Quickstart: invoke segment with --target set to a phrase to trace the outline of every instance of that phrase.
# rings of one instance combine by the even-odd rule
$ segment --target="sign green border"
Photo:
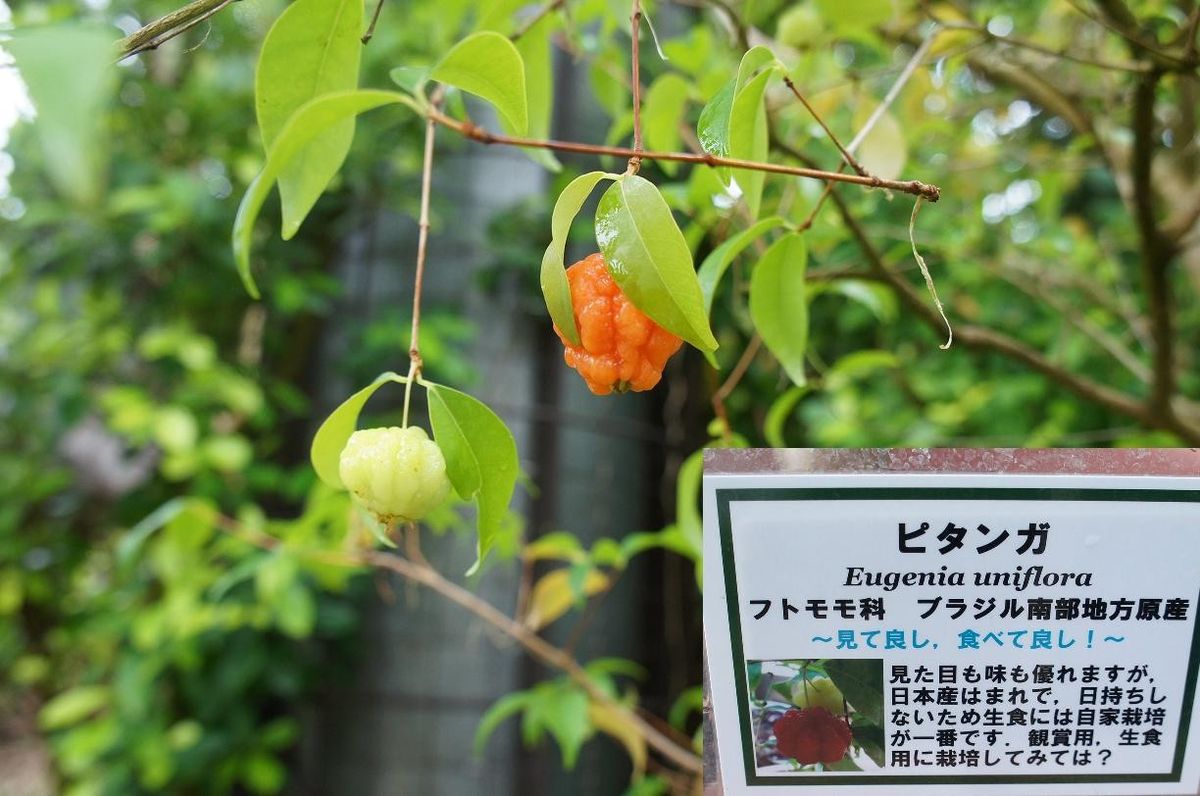
[[[1200,596],[1192,606],[1195,614],[1186,685],[1182,701],[1172,772],[1165,774],[1071,774],[1049,775],[996,774],[932,776],[924,775],[867,775],[861,776],[808,774],[793,776],[759,776],[757,770],[752,739],[746,738],[751,726],[749,701],[732,536],[730,504],[736,502],[820,500],[1009,500],[1200,503],[1200,490],[971,487],[948,488],[933,486],[925,487],[719,488],[715,491],[736,690],[746,782],[747,786],[842,785],[1067,784],[1180,782],[1195,698],[1200,651]]]

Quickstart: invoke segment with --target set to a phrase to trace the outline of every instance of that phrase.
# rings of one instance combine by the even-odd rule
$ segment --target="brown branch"
[[[984,41],[995,42],[1088,66],[1110,71],[1116,71],[1136,73],[1144,73],[1153,69],[1152,64],[1140,61],[1117,62],[1100,60],[1077,55],[1064,48],[1057,49],[1025,39],[994,33],[984,26],[969,22],[942,19],[927,11],[928,15],[943,27],[949,30],[962,30],[977,33]]]
[[[842,156],[844,163],[857,173],[865,176],[869,173],[840,142],[837,137],[822,118],[798,89],[789,76],[785,75],[784,80],[785,84],[823,130]]]
[[[438,123],[480,143],[503,145],[623,158],[639,155],[643,160],[669,161],[789,175],[827,181],[831,180],[873,188],[882,188],[921,197],[935,203],[940,197],[940,188],[917,180],[902,181],[781,164],[721,157],[705,153],[639,151],[626,147],[601,145],[503,135],[490,132],[468,121],[460,121],[434,109],[429,111],[429,117]]]
[[[385,0],[377,0],[371,19],[368,26],[361,39],[362,44],[366,45],[373,37]]]
[[[726,417],[724,402],[743,378],[761,347],[763,341],[760,335],[756,332],[747,345],[742,354],[724,383],[714,392],[711,400],[716,414],[720,417]]]
[[[856,151],[878,121],[895,101],[916,70],[923,62],[937,36],[937,29],[929,32],[906,63],[878,106],[874,109],[847,147],[848,154]],[[798,230],[802,232],[809,229],[833,190],[835,184],[831,181],[826,183],[824,190],[805,220],[799,225]],[[843,167],[839,166],[838,172],[843,171]]]
[[[167,41],[180,35],[189,29],[219,12],[237,0],[192,0],[194,1],[146,25],[118,42],[118,61],[157,48]]]
[[[1155,96],[1161,75],[1156,72],[1141,78],[1135,89],[1131,127],[1134,138],[1130,165],[1134,216],[1140,242],[1141,266],[1153,343],[1153,379],[1148,404],[1149,411],[1166,416],[1171,414],[1171,398],[1174,392],[1175,377],[1174,370],[1173,310],[1168,274],[1169,265],[1173,255],[1173,246],[1165,240],[1155,217],[1155,196],[1152,171],[1156,132],[1154,114]]]
[[[1102,13],[1097,15],[1080,6],[1077,0],[1068,0],[1069,4],[1082,15],[1102,26],[1126,40],[1135,55],[1139,52],[1151,61],[1156,67],[1166,70],[1193,70],[1197,65],[1193,58],[1182,58],[1165,51],[1143,38],[1138,20],[1122,0],[1094,0]]]
[[[585,692],[592,701],[606,706],[619,715],[643,737],[648,745],[681,770],[696,775],[701,774],[701,760],[690,749],[675,742],[654,727],[630,707],[612,698],[600,688],[576,659],[473,593],[449,580],[427,563],[412,561],[395,554],[378,551],[369,551],[355,555],[317,550],[313,551],[295,551],[312,560],[336,566],[358,567],[367,566],[396,573],[410,582],[424,586],[463,608],[512,639],[543,664],[562,672]],[[282,544],[278,538],[244,525],[230,518],[221,517],[217,520],[219,529],[255,546],[270,550],[279,549]]]
[[[1151,412],[1143,401],[1089,378],[1074,373],[1048,359],[1043,353],[1016,339],[987,327],[969,325],[956,327],[956,339],[967,347],[999,353],[1024,365],[1084,398],[1139,421],[1146,427],[1167,429],[1191,444],[1200,444],[1200,413],[1189,403],[1179,400],[1177,408],[1184,407],[1190,416],[1181,419],[1179,410],[1168,416]],[[871,269],[892,288],[917,318],[936,332],[942,328],[941,318],[934,309],[925,302],[923,296],[897,272],[888,266],[882,254],[870,238],[842,196],[834,191],[831,196],[844,222],[866,258]],[[776,139],[773,146],[803,162],[807,162],[806,155]]]
[[[430,566],[420,565],[393,554],[374,551],[361,556],[361,561],[375,567],[392,571],[407,579],[423,585],[470,612],[513,639],[543,664],[563,672],[595,702],[603,704],[616,712],[645,738],[647,744],[680,769],[697,774],[701,771],[700,760],[693,752],[676,744],[626,706],[610,697],[601,689],[574,658],[471,592],[448,580]]]

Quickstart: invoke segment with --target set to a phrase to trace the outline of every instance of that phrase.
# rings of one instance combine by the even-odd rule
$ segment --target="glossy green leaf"
[[[557,24],[557,19],[551,15],[547,15],[530,29],[515,43],[524,63],[526,92],[528,103],[528,136],[543,139],[550,137],[554,88],[551,35]],[[551,151],[537,148],[522,148],[522,152],[532,160],[553,172],[561,171],[561,164]]]
[[[357,88],[362,48],[363,0],[297,0],[286,8],[269,30],[262,46],[255,75],[255,105],[264,149],[269,151],[293,114],[312,99],[328,93],[348,91]],[[354,136],[355,118],[349,115],[328,126],[306,143],[299,155],[280,171],[277,179],[281,198],[283,239],[291,238],[346,159]]]
[[[876,659],[839,660],[832,659],[825,662],[825,671],[858,714],[875,725],[882,726],[883,708],[883,687],[882,660]]]
[[[756,71],[774,60],[774,55],[768,48],[758,45],[746,52],[740,62],[737,77],[723,86],[702,109],[697,126],[697,136],[703,150],[718,157],[731,157],[730,137],[731,119],[736,98],[750,80]],[[727,185],[730,181],[730,169],[721,166],[717,172]]]
[[[681,147],[680,125],[686,109],[692,84],[678,73],[668,72],[657,78],[647,89],[643,106],[642,119],[646,145],[650,150],[667,151],[678,151]],[[674,174],[678,164],[666,161],[660,164],[668,174]]]
[[[468,36],[452,48],[434,68],[431,74],[432,78],[471,93],[492,104],[499,113],[506,128],[521,135],[527,134],[529,119],[524,66],[521,55],[514,44],[506,37],[492,31],[482,31]]]
[[[853,733],[854,742],[877,765],[882,768],[885,764],[885,755],[884,750],[886,742],[884,728],[880,725],[860,721],[854,724]]]
[[[705,152],[718,157],[727,157],[729,153],[729,120],[733,102],[737,87],[736,80],[729,80],[706,104],[700,114],[697,125],[697,139]],[[727,167],[719,167],[717,171],[723,182],[728,184],[730,171]]]
[[[310,452],[311,463],[319,478],[329,486],[339,489],[345,489],[339,473],[339,466],[341,453],[350,437],[355,432],[358,417],[367,400],[383,385],[389,383],[407,383],[407,378],[393,372],[386,372],[377,377],[371,384],[350,396],[327,417],[314,436]]]
[[[783,431],[784,425],[799,402],[809,391],[806,386],[793,386],[773,401],[765,417],[763,430],[764,438],[771,447],[786,447]]]
[[[807,251],[804,239],[800,234],[791,233],[781,238],[772,245],[754,267],[751,277],[749,301],[749,309],[752,320],[764,343],[775,356],[794,383],[801,385],[805,384],[804,363],[808,333],[808,312],[805,279]]]
[[[446,459],[447,474],[459,495],[466,500],[475,499],[478,511],[478,557],[470,572],[476,571],[487,555],[505,518],[519,472],[519,463],[515,441],[505,423],[486,405],[465,393],[441,385],[426,383],[429,413],[434,436]]]
[[[725,240],[705,258],[697,272],[704,300],[705,313],[710,314],[716,290],[723,276],[736,257],[749,245],[764,234],[774,228],[785,226],[788,222],[778,215],[758,221],[748,228]]]
[[[565,249],[572,222],[596,185],[604,179],[619,179],[618,175],[594,171],[582,175],[571,181],[558,197],[551,215],[552,239],[544,253],[540,271],[540,284],[546,305],[553,322],[572,344],[579,345],[580,339],[575,320],[569,285],[564,268]]]
[[[250,270],[250,254],[253,226],[259,212],[276,179],[305,149],[306,145],[321,133],[344,119],[384,105],[403,104],[419,111],[413,99],[401,93],[375,90],[360,90],[323,95],[304,105],[291,116],[275,139],[263,168],[248,188],[239,205],[232,232],[232,244],[238,271],[249,294],[256,299],[260,296]]]
[[[43,156],[43,164],[56,190],[77,205],[92,205],[102,197],[108,156],[105,138],[105,108],[116,84],[114,36],[110,30],[101,27],[62,25],[30,30],[6,31],[5,49],[13,56],[37,113],[34,125]]]
[[[762,161],[766,160],[769,148],[769,129],[764,97],[766,85],[773,75],[773,71],[764,71],[751,79],[737,92],[732,105],[729,126],[729,149],[730,157],[743,160]],[[735,172],[734,178],[741,189],[743,197],[752,219],[757,218],[761,202],[766,173],[761,171],[740,170]]]
[[[637,175],[625,175],[609,188],[600,200],[595,219],[596,239],[615,280],[632,303],[662,327],[702,350],[709,351],[716,349],[718,344],[711,332],[690,250],[663,197],[652,183]]]

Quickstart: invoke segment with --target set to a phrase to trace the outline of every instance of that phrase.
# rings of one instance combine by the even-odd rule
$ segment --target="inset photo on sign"
[[[883,659],[793,659],[747,661],[746,672],[750,697],[749,726],[743,730],[752,739],[757,773],[764,776],[841,771],[871,771],[884,767],[883,692]]]

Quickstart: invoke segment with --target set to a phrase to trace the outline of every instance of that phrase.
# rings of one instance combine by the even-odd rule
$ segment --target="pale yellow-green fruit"
[[[844,712],[844,696],[831,679],[827,678],[818,678],[797,683],[793,688],[791,702],[799,708],[821,707],[836,715]]]
[[[357,502],[384,522],[419,520],[443,502],[448,495],[450,487],[445,460],[440,449],[421,427],[362,429],[353,433],[340,455],[339,476]]]

